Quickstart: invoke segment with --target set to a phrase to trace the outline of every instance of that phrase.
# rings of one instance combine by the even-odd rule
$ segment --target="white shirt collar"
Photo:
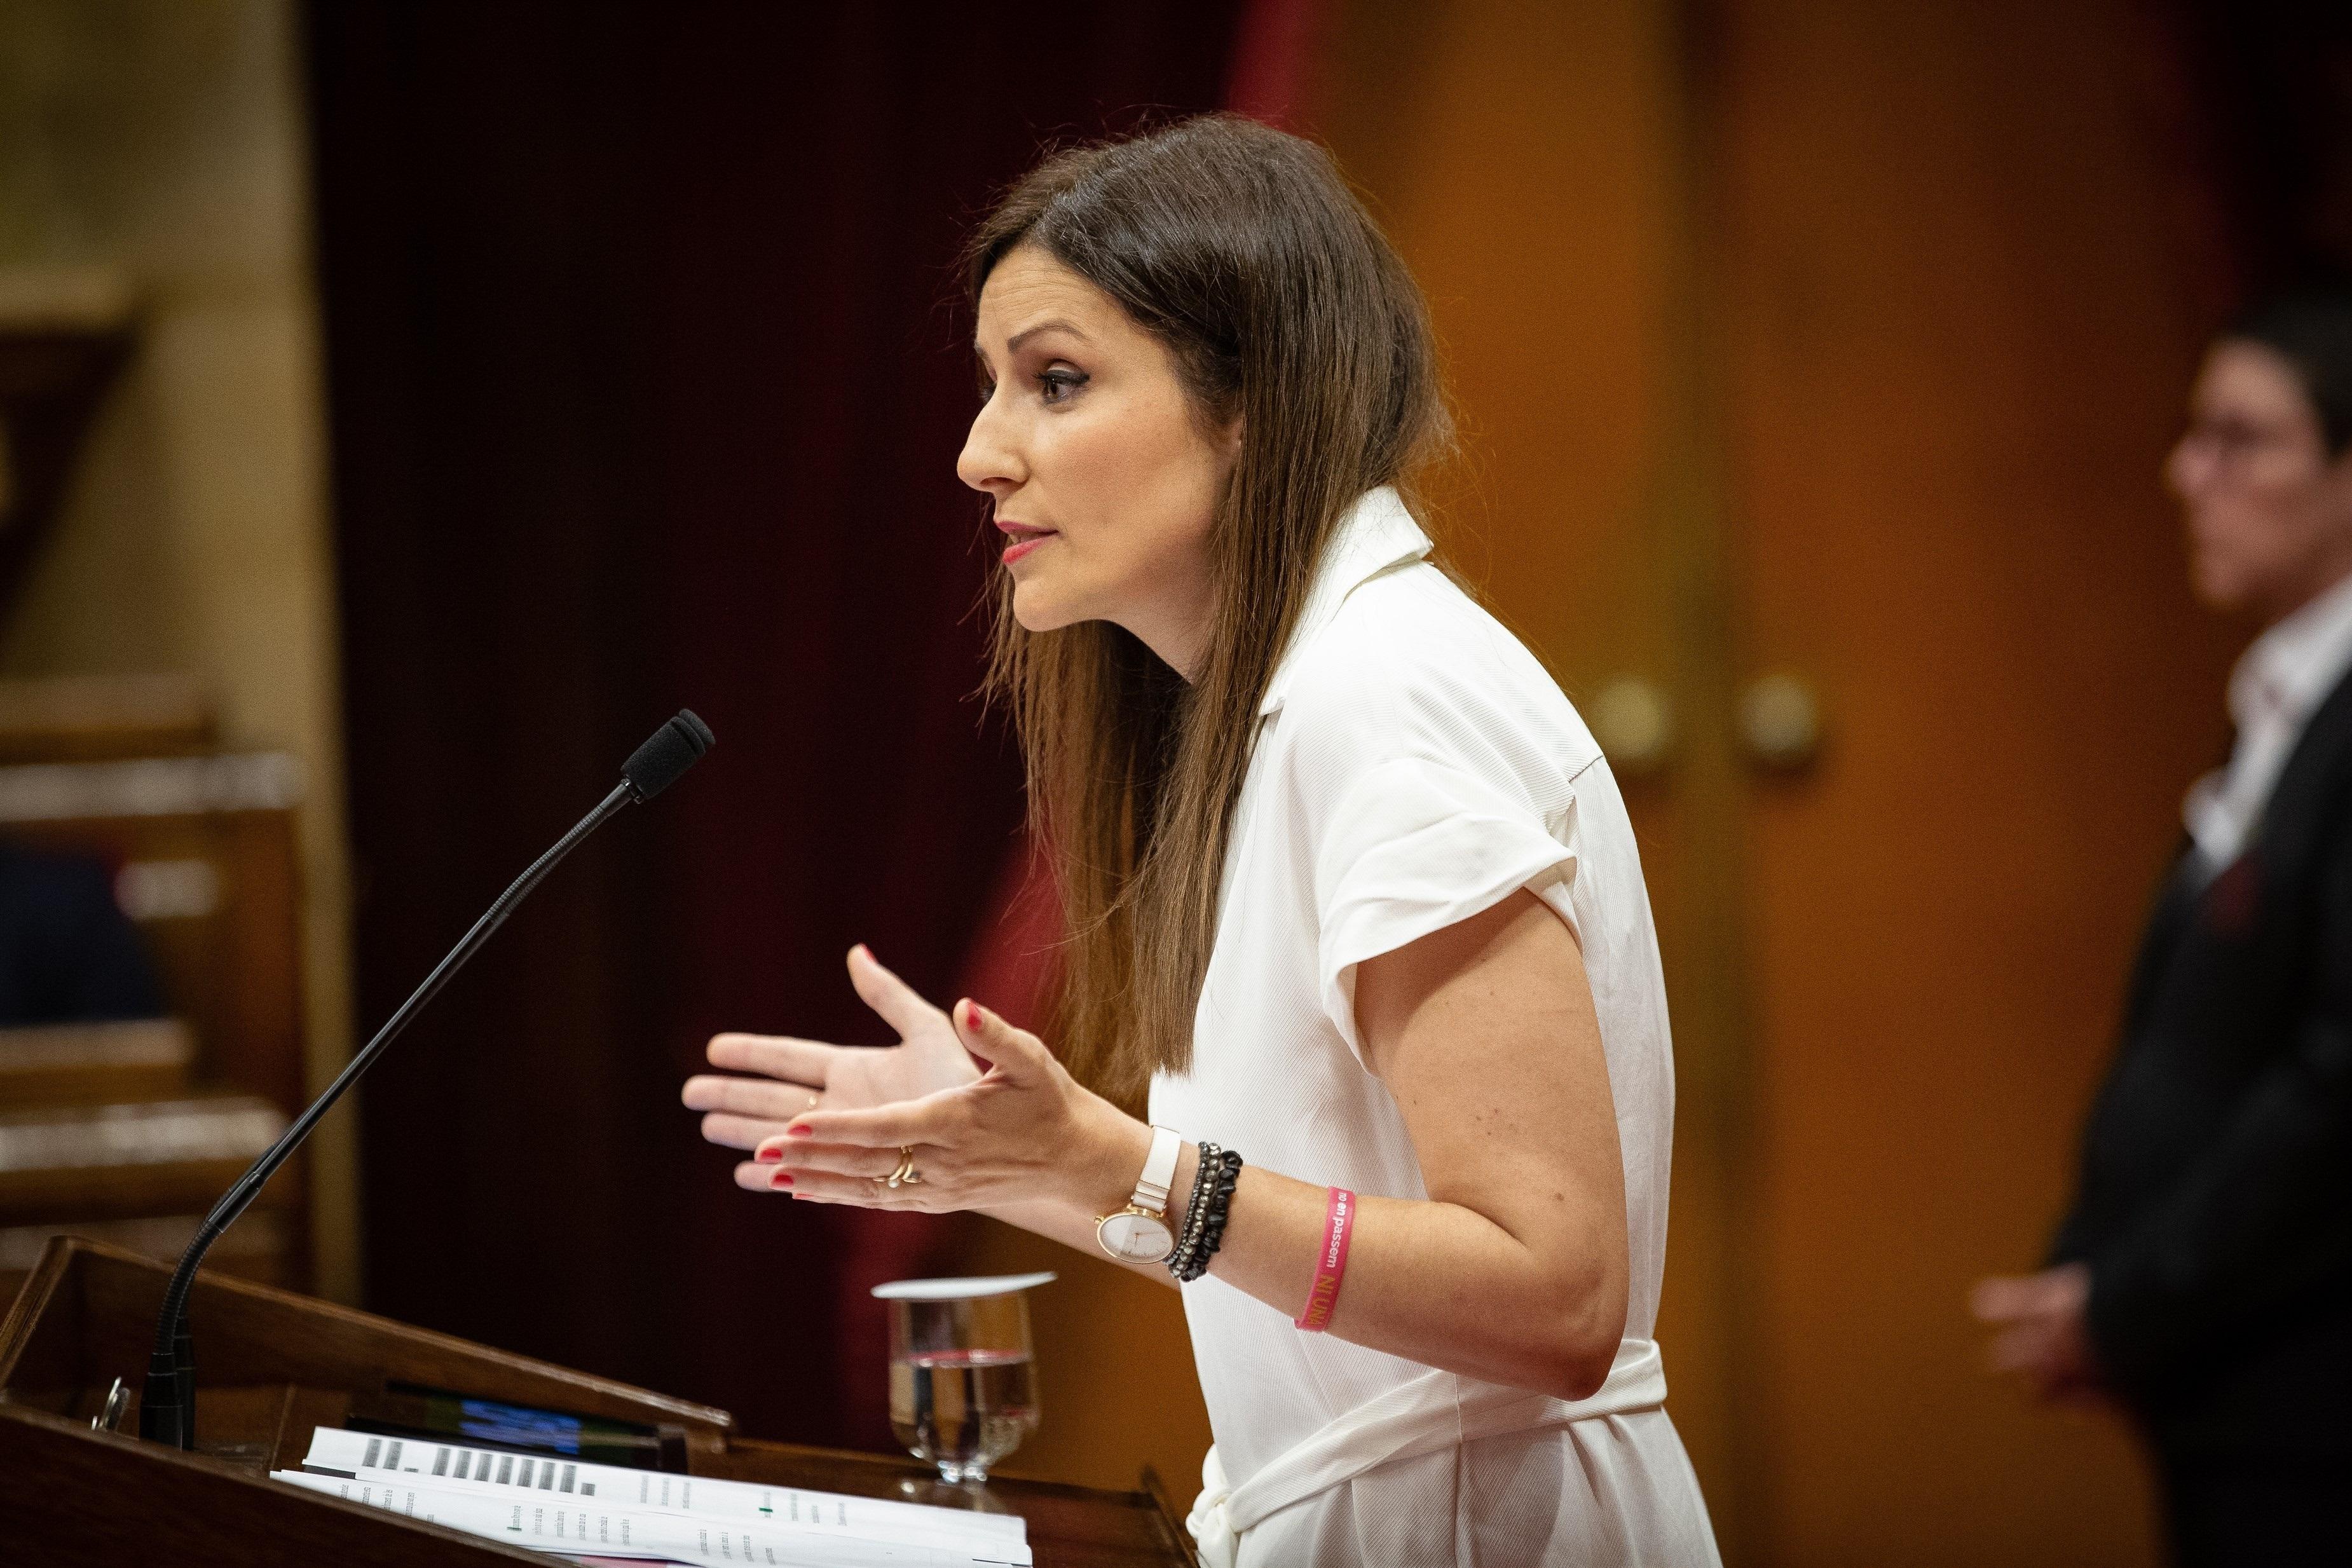
[[[2183,804],[2186,824],[2201,854],[2208,875],[2240,857],[2255,833],[2272,794],[2311,716],[2352,665],[2352,574],[2269,629],[2242,654],[2229,681],[2229,707],[2238,733],[2227,765],[2193,783]]]
[[[1425,558],[1433,547],[1392,487],[1381,486],[1359,497],[1335,526],[1301,616],[1269,682],[1258,711],[1262,717],[1281,708],[1299,653],[1336,616],[1343,602],[1358,587],[1394,567]]]
[[[2251,645],[2233,670],[2228,694],[2232,719],[2242,732],[2266,721],[2281,721],[2298,729],[2352,666],[2352,573],[2266,631]]]

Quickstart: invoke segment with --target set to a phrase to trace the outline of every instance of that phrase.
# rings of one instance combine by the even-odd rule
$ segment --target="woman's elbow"
[[[1568,1347],[1553,1356],[1546,1366],[1538,1392],[1573,1403],[1591,1397],[1604,1386],[1616,1356],[1617,1346],[1612,1343],[1606,1351],[1582,1346]]]
[[[1623,1281],[1619,1279],[1569,1298],[1554,1319],[1554,1328],[1545,1347],[1538,1391],[1572,1402],[1587,1399],[1601,1390],[1611,1373],[1622,1343],[1627,1314],[1627,1297]]]

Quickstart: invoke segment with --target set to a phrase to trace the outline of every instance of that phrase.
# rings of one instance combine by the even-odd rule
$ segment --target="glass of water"
[[[936,1464],[942,1480],[954,1485],[984,1481],[990,1467],[1014,1449],[1039,1422],[1026,1290],[1054,1280],[1050,1272],[1010,1276],[895,1281],[874,1288],[873,1294],[888,1303],[890,1420],[895,1437],[916,1457]]]

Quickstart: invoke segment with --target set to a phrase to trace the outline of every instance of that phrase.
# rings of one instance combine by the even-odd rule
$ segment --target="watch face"
[[[1169,1226],[1159,1217],[1131,1209],[1107,1217],[1097,1226],[1098,1241],[1108,1254],[1123,1261],[1139,1264],[1162,1262],[1173,1252],[1174,1238]]]

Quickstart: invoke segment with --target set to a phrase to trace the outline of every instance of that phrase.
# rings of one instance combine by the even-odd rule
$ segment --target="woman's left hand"
[[[762,1142],[753,1158],[772,1170],[770,1185],[800,1198],[881,1208],[942,1212],[990,1208],[1042,1199],[1082,1204],[1093,1214],[1117,1208],[1148,1155],[1150,1131],[1076,1082],[1037,1038],[967,999],[950,1011],[963,1047],[989,1069],[972,1082],[876,1109],[810,1111],[793,1118],[783,1135]],[[916,1176],[892,1187],[887,1180],[909,1157]]]

